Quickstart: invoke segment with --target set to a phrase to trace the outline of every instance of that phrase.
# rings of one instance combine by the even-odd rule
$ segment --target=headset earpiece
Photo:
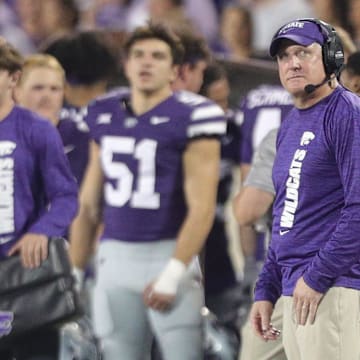
[[[325,39],[325,41],[322,47],[322,53],[324,66],[326,75],[329,76],[334,73],[338,75],[344,63],[344,56],[343,47],[340,39],[335,29],[329,24],[323,21],[316,19],[309,18],[311,19],[300,19],[300,21],[310,21],[318,25]]]

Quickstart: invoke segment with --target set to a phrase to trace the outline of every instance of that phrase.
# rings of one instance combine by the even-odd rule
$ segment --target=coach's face
[[[277,59],[279,70],[279,74],[281,82],[285,89],[294,97],[300,97],[305,95],[306,93],[304,89],[306,85],[313,84],[315,85],[321,83],[325,77],[325,73],[322,56],[322,48],[318,43],[314,43],[308,46],[302,46],[290,40],[284,39],[281,43],[277,55]]]

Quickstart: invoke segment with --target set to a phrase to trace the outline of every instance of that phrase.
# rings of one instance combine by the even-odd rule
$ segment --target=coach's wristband
[[[178,259],[171,258],[162,272],[156,281],[153,287],[154,291],[160,293],[168,295],[175,295],[179,284],[181,279],[186,271],[186,265]]]

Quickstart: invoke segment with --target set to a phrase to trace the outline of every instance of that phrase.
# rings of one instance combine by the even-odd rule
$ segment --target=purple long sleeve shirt
[[[331,287],[338,286],[360,289],[360,101],[358,97],[339,86],[333,93],[312,107],[301,110],[294,108],[281,125],[277,141],[277,153],[273,170],[273,179],[276,191],[276,197],[273,209],[273,228],[272,239],[267,260],[259,277],[255,291],[255,300],[269,300],[274,302],[281,294],[291,296],[298,279],[303,276],[306,283],[315,290],[324,293]]]
[[[15,106],[7,117],[0,122],[0,257],[5,256],[10,247],[23,235],[28,232],[42,234],[49,236],[63,236],[77,211],[77,186],[63,150],[63,145],[57,130],[48,121],[25,109]]]

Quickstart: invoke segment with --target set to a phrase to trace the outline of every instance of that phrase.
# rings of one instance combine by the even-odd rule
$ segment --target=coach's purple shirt
[[[77,186],[64,153],[62,142],[56,129],[50,122],[23,108],[15,106],[7,117],[0,122],[0,257],[5,256],[10,247],[26,232],[42,234],[49,236],[63,236],[77,210]]]
[[[273,170],[273,178],[276,191],[276,197],[273,209],[273,232],[267,260],[257,283],[254,299],[275,301],[281,294],[292,295],[297,280],[302,276],[307,284],[312,288],[324,294],[332,285],[360,289],[360,98],[339,86],[333,93],[314,106],[303,110],[293,109],[282,124],[279,133],[277,143],[277,153]]]
[[[89,106],[87,120],[92,138],[101,146],[101,162],[104,175],[104,201],[103,220],[105,225],[103,238],[134,242],[154,241],[164,239],[175,238],[185,217],[186,211],[183,183],[183,171],[182,156],[189,141],[200,136],[224,135],[226,128],[226,123],[223,112],[217,105],[203,97],[187,92],[178,92],[166,99],[151,110],[139,116],[133,114],[129,105],[129,94],[123,92],[105,97]]]

